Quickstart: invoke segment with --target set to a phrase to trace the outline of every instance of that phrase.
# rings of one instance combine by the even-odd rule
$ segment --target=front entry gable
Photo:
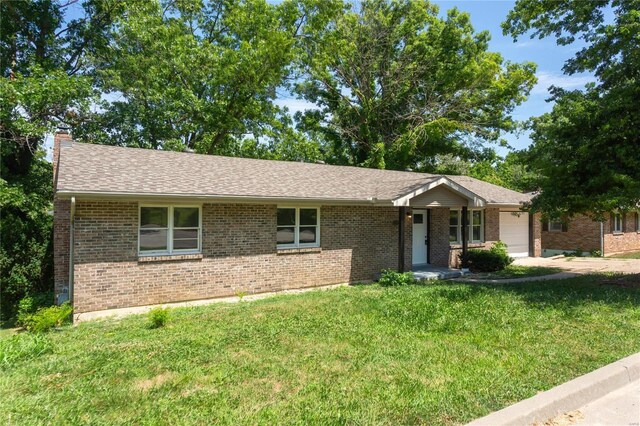
[[[447,178],[443,176],[418,188],[404,195],[393,200],[394,206],[437,206],[448,207],[461,206],[465,205],[469,207],[484,207],[486,204],[486,200],[471,191]]]

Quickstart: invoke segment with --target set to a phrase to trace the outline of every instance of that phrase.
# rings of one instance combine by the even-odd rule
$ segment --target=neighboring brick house
[[[487,247],[499,239],[507,242],[513,255],[540,255],[540,226],[519,209],[529,196],[468,177],[450,176],[295,162],[248,159],[75,143],[65,134],[57,134],[54,145],[54,243],[55,291],[59,302],[71,297],[76,313],[145,305],[371,280],[384,268],[405,269],[428,266],[457,266],[458,253],[465,247]]]
[[[586,215],[579,215],[567,221],[545,221],[542,225],[542,242],[543,256],[551,256],[568,252],[582,251],[583,255],[597,251],[606,256],[626,252],[640,251],[640,212],[627,212],[625,213],[611,213],[605,216],[604,222],[595,221]]]

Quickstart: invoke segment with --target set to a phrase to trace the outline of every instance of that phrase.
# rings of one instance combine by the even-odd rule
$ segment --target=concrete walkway
[[[540,281],[560,279],[572,278],[580,275],[572,272],[561,272],[549,275],[516,278],[504,279],[488,279],[468,278],[464,278],[456,279],[457,282],[476,283],[501,284],[506,283],[520,283],[525,282]]]
[[[633,274],[640,273],[640,259],[597,258],[589,257],[572,257],[568,258],[564,257],[552,258],[530,257],[526,258],[519,258],[514,261],[513,265],[551,267],[560,268],[567,272],[571,272],[579,274],[599,273],[608,272]]]

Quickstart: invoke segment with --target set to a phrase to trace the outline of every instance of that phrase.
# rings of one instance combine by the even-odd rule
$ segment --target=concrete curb
[[[640,380],[640,352],[613,363],[558,386],[547,391],[471,422],[467,426],[531,425],[535,422],[543,422],[565,412],[576,410],[589,403],[636,380]]]
[[[458,282],[475,283],[495,284],[510,283],[517,283],[539,281],[573,278],[582,275],[577,273],[571,272],[560,272],[554,274],[539,276],[516,278],[496,279],[483,279],[467,278],[453,279]]]

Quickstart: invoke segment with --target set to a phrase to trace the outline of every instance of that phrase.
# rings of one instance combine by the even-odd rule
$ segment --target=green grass
[[[640,259],[640,252],[627,252],[629,253],[624,253],[613,255],[608,257],[612,258],[629,259]]]
[[[486,279],[505,279],[516,278],[531,277],[549,275],[562,272],[561,268],[548,267],[532,266],[510,265],[503,270],[491,273],[474,274],[473,278]]]
[[[257,301],[173,310],[165,328],[149,329],[146,316],[82,324],[49,333],[53,351],[31,359],[19,359],[0,370],[0,422],[14,424],[340,424],[458,424],[482,416],[640,350],[640,287],[597,284],[599,278],[591,276],[573,279],[513,285],[485,285],[442,282],[427,285],[390,288],[362,286],[276,297]]]

